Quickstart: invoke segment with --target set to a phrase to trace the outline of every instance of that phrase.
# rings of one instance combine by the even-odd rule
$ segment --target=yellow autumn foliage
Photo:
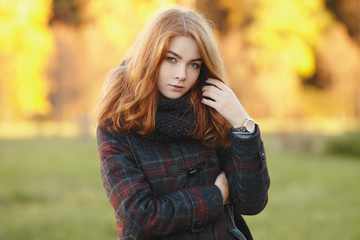
[[[51,7],[48,0],[38,0],[35,5],[32,1],[22,0],[2,0],[0,4],[0,70],[2,74],[0,78],[0,91],[3,96],[2,102],[4,113],[2,119],[7,120],[15,119],[20,115],[27,117],[33,117],[37,115],[46,115],[50,110],[50,105],[47,99],[48,91],[48,85],[46,77],[45,67],[48,63],[47,59],[52,52],[53,47],[53,42],[48,27],[48,21]]]

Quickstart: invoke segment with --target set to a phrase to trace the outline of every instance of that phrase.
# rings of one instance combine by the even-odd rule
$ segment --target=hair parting
[[[183,20],[184,30],[184,35],[186,35],[187,31],[186,23],[184,14],[183,16]]]

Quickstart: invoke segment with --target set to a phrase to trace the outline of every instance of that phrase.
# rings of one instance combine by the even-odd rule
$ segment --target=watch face
[[[248,132],[253,133],[255,129],[255,124],[253,120],[252,119],[248,119],[245,124],[245,126]]]

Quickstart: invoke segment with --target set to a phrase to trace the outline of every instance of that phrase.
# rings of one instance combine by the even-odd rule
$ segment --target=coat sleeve
[[[119,219],[123,228],[127,231],[136,239],[140,239],[166,235],[177,232],[190,230],[193,232],[198,232],[203,230],[209,222],[213,221],[220,217],[224,213],[223,201],[220,190],[214,185],[207,185],[188,188],[159,198],[153,197],[151,187],[147,181],[142,170],[137,165],[131,153],[129,143],[126,138],[110,132],[98,126],[97,133],[98,150],[100,158],[100,170],[103,183],[107,196]]]
[[[220,154],[220,158],[227,177],[229,182],[230,201],[238,213],[245,215],[254,215],[260,213],[266,206],[268,199],[268,191],[270,184],[270,180],[267,167],[265,151],[262,139],[261,139],[259,127],[256,124],[256,131],[252,134],[248,134],[233,132],[232,131],[230,136],[231,142],[231,147],[222,150]]]

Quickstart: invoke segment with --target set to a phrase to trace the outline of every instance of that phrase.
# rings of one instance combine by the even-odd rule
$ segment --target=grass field
[[[0,239],[9,240],[34,239],[38,240],[59,239],[89,240],[94,239],[116,239],[116,229],[112,210],[106,198],[99,175],[99,165],[95,139],[36,139],[32,140],[0,140]],[[318,240],[339,239],[360,239],[360,161],[352,157],[326,155],[319,153],[292,151],[285,152],[267,147],[268,162],[271,181],[268,206],[260,215],[246,217],[256,240],[281,240],[314,239]]]

